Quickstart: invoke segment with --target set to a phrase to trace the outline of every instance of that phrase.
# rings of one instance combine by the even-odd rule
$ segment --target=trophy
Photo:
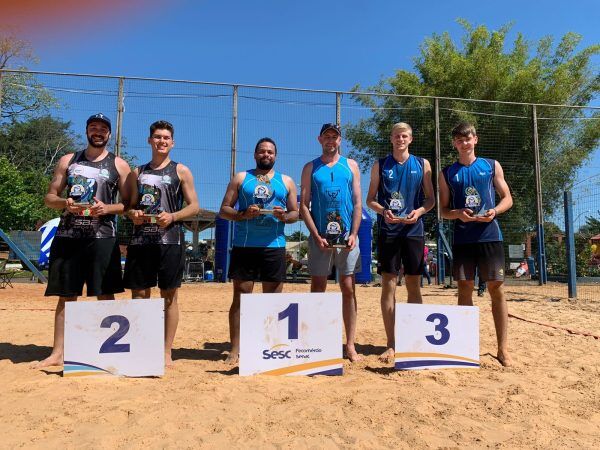
[[[327,223],[325,233],[325,238],[330,248],[347,248],[347,244],[345,236],[345,232],[344,228],[340,214],[336,211],[332,211],[327,214]]]
[[[153,185],[143,184],[140,189],[140,200],[139,204],[140,208],[143,212],[144,221],[148,223],[156,223],[156,219],[162,210],[161,205],[161,193],[160,189]]]
[[[400,192],[393,192],[390,200],[388,205],[390,210],[395,218],[399,218],[403,219],[407,217],[407,215],[405,212],[405,202],[403,197]]]
[[[258,205],[260,214],[273,214],[273,210],[271,206],[271,203],[274,197],[274,194],[270,186],[270,178],[266,175],[257,175],[257,184],[254,190],[253,199],[254,197],[254,204]]]
[[[93,200],[95,193],[96,184],[94,179],[89,179],[79,175],[75,175],[69,179],[70,188],[68,197],[73,199],[75,205],[83,208],[78,214],[82,216],[89,216],[90,212],[89,207],[93,204]]]
[[[465,189],[466,198],[465,199],[465,207],[471,209],[473,212],[472,217],[480,217],[485,216],[487,210],[482,203],[481,197],[476,188],[470,186]]]

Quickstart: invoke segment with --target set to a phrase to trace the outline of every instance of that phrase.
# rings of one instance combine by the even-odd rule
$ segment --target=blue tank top
[[[243,220],[235,222],[234,231],[233,246],[240,247],[261,247],[280,248],[285,246],[284,223],[275,218],[272,214],[265,214],[250,220]],[[259,201],[266,201],[265,209],[270,209],[274,206],[280,206],[285,209],[287,205],[288,190],[284,183],[282,176],[279,172],[275,172],[272,178],[264,183],[258,180],[254,170],[248,170],[238,192],[238,208],[241,212]],[[267,195],[265,199],[262,194]]]
[[[311,215],[319,234],[324,237],[333,231],[342,235],[348,235],[351,229],[353,208],[352,189],[353,173],[349,167],[347,158],[340,156],[339,160],[330,168],[318,158],[312,161],[311,188]]]
[[[405,215],[422,206],[424,197],[422,185],[424,172],[424,159],[412,155],[403,163],[397,162],[391,154],[379,160],[379,172],[378,203],[388,209],[399,209],[399,214]],[[421,216],[415,224],[387,224],[382,215],[377,215],[379,231],[386,236],[409,236],[420,237],[424,236],[424,228]]]
[[[476,158],[475,162],[469,166],[465,166],[457,162],[443,169],[444,178],[449,187],[450,193],[450,204],[452,209],[468,208],[473,210],[475,214],[495,207],[495,192],[493,181],[495,174],[495,160],[483,158]],[[503,241],[501,230],[496,219],[490,222],[463,222],[455,219],[454,228],[454,244],[458,244]]]

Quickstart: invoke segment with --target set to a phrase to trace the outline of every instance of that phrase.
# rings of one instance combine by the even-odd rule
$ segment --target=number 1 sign
[[[341,375],[343,371],[342,346],[342,329],[341,294],[337,293],[299,294],[242,294],[241,299],[240,324],[240,375]]]
[[[395,311],[395,369],[400,370],[421,369],[462,368],[479,368],[479,307],[470,306],[427,305],[419,304],[401,304],[397,303]]]
[[[65,312],[64,376],[103,375],[148,376],[162,376],[164,372],[164,299],[139,299],[131,300],[85,302],[67,302]]]

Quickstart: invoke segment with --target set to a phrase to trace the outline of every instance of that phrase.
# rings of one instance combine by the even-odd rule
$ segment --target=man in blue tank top
[[[148,140],[152,153],[152,160],[134,170],[137,180],[137,194],[133,209],[129,210],[127,214],[134,224],[134,228],[128,248],[124,277],[124,286],[132,290],[132,298],[151,298],[151,288],[158,284],[161,296],[165,301],[165,365],[170,368],[173,364],[172,357],[172,347],[179,320],[179,312],[176,293],[181,285],[185,263],[185,244],[182,221],[198,214],[199,206],[192,173],[189,168],[170,159],[170,154],[175,144],[173,125],[166,121],[158,121],[151,124]]]
[[[87,296],[95,296],[100,300],[114,299],[114,294],[123,291],[119,248],[116,235],[115,215],[123,213],[129,205],[130,199],[135,187],[135,181],[127,162],[106,150],[111,134],[111,121],[103,114],[99,113],[88,118],[86,125],[87,148],[79,152],[62,156],[56,167],[45,198],[45,206],[63,211],[56,235],[51,246],[48,284],[45,296],[60,296],[55,312],[54,345],[50,356],[33,366],[38,368],[63,364],[65,301],[75,301],[83,292],[83,284],[87,285]],[[67,189],[66,198],[61,195]],[[121,198],[117,202],[117,192]]]
[[[407,297],[408,303],[422,303],[420,281],[425,265],[423,215],[433,208],[435,202],[430,163],[425,159],[409,154],[409,146],[413,138],[411,125],[401,122],[393,125],[391,133],[392,153],[376,162],[372,167],[370,185],[366,204],[377,213],[378,233],[378,271],[382,277],[381,307],[387,341],[386,351],[380,356],[381,361],[391,363],[395,356],[394,324],[395,320],[395,294],[400,268],[403,267],[406,281]]]
[[[275,142],[269,138],[262,138],[257,142],[254,153],[257,168],[235,174],[228,186],[219,213],[221,217],[235,222],[234,229],[233,246],[230,257],[229,277],[233,280],[234,293],[229,315],[231,350],[225,362],[236,364],[239,359],[240,295],[252,293],[255,281],[261,281],[263,293],[281,293],[286,274],[286,243],[284,231],[285,224],[296,222],[298,218],[297,191],[295,183],[289,176],[281,174],[273,169],[276,160],[277,150]]]
[[[472,305],[475,274],[477,269],[482,280],[486,282],[492,301],[492,310],[496,331],[498,347],[497,359],[503,366],[510,366],[512,362],[508,352],[507,340],[508,310],[503,291],[504,270],[505,264],[502,234],[497,221],[496,216],[507,211],[512,205],[512,197],[500,164],[495,160],[477,157],[474,150],[478,140],[474,126],[467,123],[461,123],[452,130],[453,144],[458,153],[458,161],[450,166],[445,167],[439,175],[440,206],[442,217],[454,220],[453,251],[454,261],[453,274],[458,284],[458,305]],[[496,204],[496,192],[501,200]]]
[[[356,319],[357,311],[354,274],[360,271],[360,253],[357,236],[360,224],[362,209],[360,185],[360,173],[357,163],[340,155],[341,131],[337,124],[327,123],[322,126],[318,139],[322,149],[321,156],[306,164],[303,169],[301,184],[301,215],[310,233],[308,267],[311,277],[311,292],[325,292],[327,285],[327,278],[335,264],[343,299],[343,313],[346,335],[346,356],[353,362],[360,358],[355,349]]]

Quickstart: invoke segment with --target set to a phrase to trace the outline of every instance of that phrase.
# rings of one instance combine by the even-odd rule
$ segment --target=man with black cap
[[[63,364],[65,301],[75,301],[83,292],[83,284],[87,284],[87,296],[97,296],[100,301],[114,299],[114,294],[124,291],[121,274],[120,255],[116,234],[116,215],[124,212],[128,207],[131,193],[135,191],[135,179],[127,162],[111,153],[106,149],[111,133],[111,122],[103,113],[90,116],[86,123],[87,148],[74,154],[68,154],[61,157],[57,165],[44,202],[49,208],[63,210],[50,253],[49,280],[45,296],[60,296],[55,313],[54,345],[50,356],[34,365],[38,368]],[[61,195],[66,188],[66,199]],[[121,195],[117,203],[117,193]]]
[[[360,171],[356,161],[340,156],[341,130],[337,124],[327,123],[322,126],[318,139],[322,149],[322,155],[304,166],[301,181],[301,215],[310,233],[308,266],[311,277],[311,292],[325,292],[328,276],[335,264],[343,299],[343,312],[346,334],[346,356],[353,362],[359,359],[354,345],[356,326],[355,273],[360,271],[360,254],[357,235],[361,220],[362,208],[360,185]]]

